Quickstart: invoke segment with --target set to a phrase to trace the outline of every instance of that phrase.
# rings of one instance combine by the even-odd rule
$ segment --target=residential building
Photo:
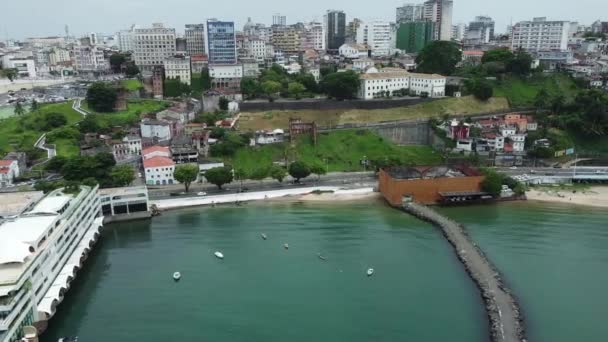
[[[140,124],[141,134],[142,138],[155,138],[159,141],[169,141],[172,136],[172,131],[170,123],[166,121],[155,120],[149,119],[143,119]]]
[[[371,58],[363,57],[365,58],[361,58],[355,59],[353,61],[353,70],[358,71],[363,71],[370,67],[374,67],[374,62]]]
[[[432,22],[426,21],[418,21],[414,22],[408,22],[400,24],[397,33],[396,49],[404,50],[407,53],[418,53],[429,43],[433,40],[433,31],[435,26]]]
[[[190,56],[191,68],[191,73],[193,74],[197,74],[202,72],[204,68],[208,67],[208,59],[206,55],[192,55]]]
[[[67,43],[65,37],[55,36],[50,36],[48,37],[39,37],[27,38],[27,41],[31,46],[36,47],[46,47],[59,46],[63,46]]]
[[[422,21],[424,17],[424,4],[416,4],[408,3],[410,4],[405,4],[400,7],[397,7],[396,12],[396,23],[399,24],[410,22]]]
[[[512,28],[511,41],[511,47],[514,51],[519,48],[532,52],[537,51],[560,50],[567,50],[568,36],[570,25],[568,21],[547,21],[545,17],[534,18],[532,21],[524,21],[516,23]]]
[[[211,19],[207,21],[207,51],[210,65],[237,64],[236,44],[234,22],[220,21]]]
[[[458,41],[462,41],[465,39],[466,35],[467,28],[466,24],[462,23],[458,23],[460,24],[453,25],[452,38],[454,40]]]
[[[376,21],[371,23],[365,23],[360,26],[357,32],[357,36],[356,43],[368,46],[372,56],[388,56],[391,52],[391,25],[387,22]]]
[[[336,50],[345,43],[346,29],[346,14],[342,11],[332,10],[328,10],[324,17],[324,22],[326,30],[326,45],[327,49],[332,50]]]
[[[118,44],[120,51],[127,52],[134,52],[135,50],[135,45],[134,41],[135,41],[134,27],[132,27],[128,30],[123,30],[118,32],[117,35],[118,40]]]
[[[255,143],[261,145],[271,144],[276,143],[281,143],[285,141],[285,132],[281,129],[277,129],[270,131],[266,131],[264,130],[255,132]]]
[[[143,160],[148,159],[156,157],[160,157],[171,158],[171,152],[169,147],[163,146],[153,145],[142,150],[141,153]]]
[[[70,62],[71,60],[69,51],[63,48],[58,47],[54,47],[49,50],[49,65],[51,66],[55,66],[64,64]]]
[[[265,58],[269,57],[267,47],[268,43],[264,40],[256,38],[250,38],[244,42],[244,47],[247,51],[248,56],[255,58],[258,63],[263,63]]]
[[[480,65],[482,59],[485,52],[481,50],[465,50],[467,51],[463,51],[463,64],[470,65]]]
[[[186,51],[190,56],[197,55],[205,55],[205,24],[186,24],[185,27]]]
[[[301,40],[302,42],[301,31],[296,28],[292,26],[272,26],[272,35],[271,42],[275,49],[280,50],[288,54],[295,53],[302,51]]]
[[[164,63],[164,67],[165,77],[168,79],[179,79],[183,83],[190,85],[192,73],[191,72],[191,62],[189,56],[177,55],[172,57],[165,59]]]
[[[112,143],[112,150],[115,160],[123,160],[135,157],[140,155],[142,151],[142,141],[140,137],[136,135],[127,135],[121,139]]]
[[[24,152],[18,152],[12,151],[14,152],[9,152],[5,155],[3,159],[6,160],[13,160],[17,161],[17,165],[18,169],[22,172],[27,169],[27,154]]]
[[[186,55],[187,53],[187,42],[185,38],[178,37],[177,39],[176,37],[176,54],[182,55]]]
[[[0,188],[12,185],[14,180],[19,177],[20,173],[18,162],[17,160],[8,160],[4,159],[0,161]]]
[[[338,51],[340,56],[347,58],[354,59],[364,58],[368,57],[369,51],[368,47],[364,45],[360,44],[344,44],[339,47]]]
[[[103,50],[95,46],[74,46],[72,51],[73,55],[75,69],[82,72],[92,72],[109,70],[110,67],[109,62],[110,61],[105,59]]]
[[[145,176],[145,180],[147,185],[160,185],[177,184],[173,176],[175,168],[175,162],[170,158],[158,156],[153,157],[149,158],[143,160],[143,164]]]
[[[355,18],[346,26],[346,32],[345,43],[355,43],[356,41],[356,37],[358,29],[363,22],[361,19]]]
[[[358,97],[367,100],[375,98],[383,95],[387,92],[392,93],[398,90],[409,89],[410,93],[419,96],[424,96],[425,94],[429,97],[440,97],[445,95],[445,89],[446,77],[435,74],[430,74],[410,73],[404,70],[395,70],[391,69],[391,71],[369,71],[360,76],[360,87]]]
[[[434,40],[441,40],[450,41],[452,36],[452,16],[453,0],[429,0],[424,3],[424,19],[434,23],[434,28],[433,32],[434,36]]]
[[[254,58],[244,58],[240,59],[240,61],[241,66],[242,64],[243,72],[243,76],[246,77],[254,77],[254,78],[258,77],[260,73],[258,61]]]
[[[273,26],[285,26],[287,25],[286,16],[278,14],[274,14],[272,18]]]
[[[465,44],[475,45],[482,44],[486,44],[494,39],[494,32],[495,24],[494,20],[490,17],[486,16],[477,16],[474,21],[470,22],[466,31]]]
[[[184,134],[181,135],[176,137],[172,140],[170,149],[171,151],[172,160],[177,164],[188,163],[198,163],[199,154],[198,149],[191,136]]]
[[[139,66],[142,71],[152,71],[155,66],[162,66],[165,59],[172,57],[176,54],[176,34],[174,28],[165,28],[161,23],[154,23],[151,28],[138,28],[134,30],[134,58],[135,64]]]
[[[243,69],[242,65],[211,65],[209,68],[209,74],[211,78],[211,85],[212,89],[223,91],[230,93],[240,93],[240,83],[243,76]]]
[[[554,71],[562,66],[578,63],[574,56],[573,52],[568,50],[561,51],[557,50],[545,50],[543,51],[539,51],[534,54],[538,60],[540,65],[546,70]]]
[[[37,196],[27,196],[18,200],[19,211],[12,214],[12,219],[0,220],[0,341],[5,342],[22,341],[24,326],[30,326],[39,321],[47,321],[56,313],[57,307],[64,299],[65,294],[91,249],[93,244],[99,238],[99,229],[102,223],[97,187],[93,188],[81,185],[76,193],[68,193],[63,189],[54,190],[43,197]],[[7,203],[6,194],[1,194],[0,201],[3,205]],[[38,340],[38,336],[32,336],[34,341]]]
[[[303,36],[302,49],[305,50],[311,49],[318,50],[325,50],[325,33],[324,28],[322,23],[318,22],[311,22],[305,26],[304,37]]]
[[[37,77],[36,65],[33,57],[23,58],[12,55],[5,55],[2,59],[2,64],[3,68],[9,68],[16,69],[19,77],[26,78],[33,78]]]

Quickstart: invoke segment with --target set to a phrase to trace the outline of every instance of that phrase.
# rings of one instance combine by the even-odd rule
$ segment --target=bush
[[[89,107],[98,112],[113,112],[117,98],[117,92],[115,88],[109,84],[102,82],[97,82],[92,84],[89,88],[87,92],[86,99]]]

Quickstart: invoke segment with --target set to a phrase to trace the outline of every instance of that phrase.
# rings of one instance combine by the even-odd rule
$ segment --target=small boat
[[[78,341],[78,337],[76,336],[72,337],[63,337],[58,339],[58,342],[76,342]]]
[[[217,251],[214,254],[217,258],[222,259],[224,258],[224,256],[221,252]]]
[[[263,233],[262,232],[261,236],[265,241],[267,239],[267,235]]]
[[[174,272],[173,274],[173,278],[175,281],[179,281],[181,277],[181,273],[179,272]]]
[[[328,259],[322,255],[321,254],[320,252],[318,255],[319,259],[324,260],[322,261],[326,261]]]
[[[283,245],[285,249],[289,249],[289,245],[286,243]]]
[[[369,268],[366,273],[368,275],[366,276],[370,276],[373,275],[374,271],[374,270],[373,268]]]

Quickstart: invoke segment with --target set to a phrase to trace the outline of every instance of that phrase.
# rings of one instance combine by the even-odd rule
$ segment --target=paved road
[[[575,175],[579,176],[588,175],[586,176],[604,175],[608,176],[608,167],[572,167],[574,166],[566,168],[552,168],[544,167],[538,168],[528,167],[506,168],[496,168],[500,172],[512,176],[520,175],[537,176],[543,176],[570,177]]]

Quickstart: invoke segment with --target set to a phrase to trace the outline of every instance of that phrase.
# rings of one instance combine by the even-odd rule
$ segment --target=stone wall
[[[367,100],[352,100],[342,101],[322,99],[318,100],[279,101],[273,102],[260,101],[248,102],[242,102],[240,106],[242,112],[255,112],[275,110],[316,110],[357,109],[382,109],[400,107],[412,106],[420,103],[438,100],[431,98],[407,98],[405,99]]]

